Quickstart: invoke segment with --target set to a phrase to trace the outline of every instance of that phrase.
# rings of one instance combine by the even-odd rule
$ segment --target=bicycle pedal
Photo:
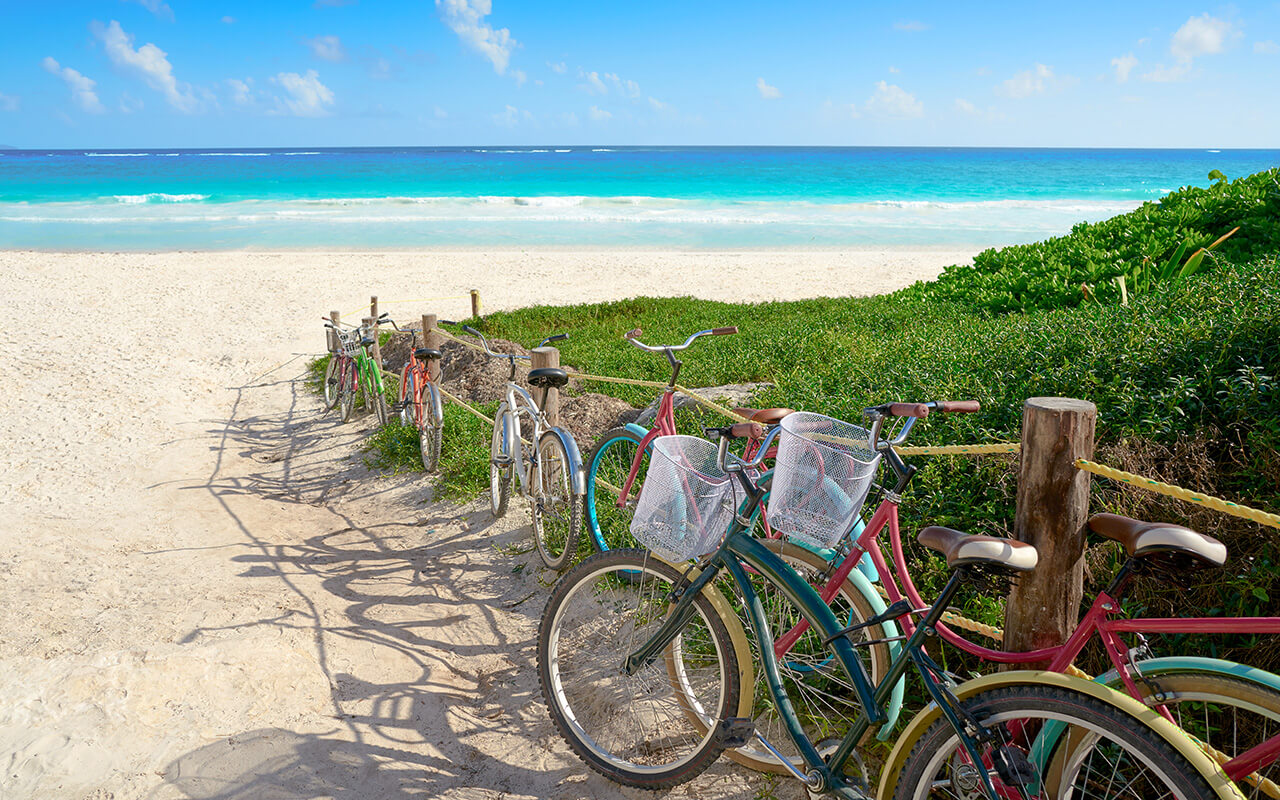
[[[992,753],[992,761],[997,773],[1004,784],[1012,786],[1029,786],[1036,780],[1037,774],[1036,768],[1032,765],[1023,751],[1006,745],[995,749]]]
[[[718,722],[715,735],[718,742],[726,748],[731,749],[743,747],[753,739],[755,730],[754,722],[747,718],[726,718]]]

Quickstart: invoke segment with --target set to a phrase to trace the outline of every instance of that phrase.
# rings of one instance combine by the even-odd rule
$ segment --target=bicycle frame
[[[532,499],[543,492],[540,470],[530,470],[537,462],[537,444],[545,434],[551,433],[561,440],[569,460],[568,466],[573,482],[572,491],[579,495],[585,492],[585,477],[580,455],[573,437],[561,429],[547,425],[545,413],[540,409],[526,389],[513,382],[507,382],[505,390],[505,399],[499,410],[499,418],[504,408],[508,411],[511,422],[504,432],[505,446],[518,477],[522,496]],[[533,457],[529,458],[525,455],[521,423],[521,416],[529,416],[533,422],[533,435],[530,441]]]
[[[1134,674],[1140,673],[1121,634],[1139,634],[1280,633],[1280,617],[1150,618],[1123,618],[1119,601],[1105,591],[1099,593],[1077,627],[1062,645],[1029,651],[1017,652],[987,648],[965,638],[940,622],[936,627],[940,636],[948,642],[985,660],[1005,664],[1048,662],[1048,671],[1064,673],[1094,636],[1098,638],[1128,694],[1141,701],[1143,695]],[[828,603],[865,553],[870,556],[890,603],[905,599],[916,607],[925,606],[911,578],[901,539],[896,493],[888,492],[870,521],[831,575],[819,595]],[[1223,771],[1236,782],[1280,758],[1280,735],[1276,735],[1223,764]],[[802,622],[775,642],[775,654],[781,657],[807,629],[807,623]],[[887,527],[892,560],[892,570],[877,539]],[[901,623],[908,634],[914,633],[912,620],[904,618]],[[1161,706],[1156,710],[1173,722],[1167,709]],[[1125,580],[1122,574],[1112,584]]]
[[[410,352],[404,373],[412,377],[415,390],[412,397],[408,396],[405,379],[401,379],[401,392],[405,394],[402,402],[412,404],[415,427],[422,428],[426,416],[425,407],[430,403],[436,426],[443,426],[443,409],[439,393],[435,386],[436,382],[431,376],[431,370],[428,364],[419,359]]]

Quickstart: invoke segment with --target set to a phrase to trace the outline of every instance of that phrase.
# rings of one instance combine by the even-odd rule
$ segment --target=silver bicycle
[[[487,355],[509,361],[510,373],[505,388],[505,398],[495,414],[490,457],[491,508],[495,517],[502,517],[507,511],[514,476],[518,476],[521,494],[530,501],[535,540],[544,564],[557,571],[568,564],[576,552],[581,531],[585,482],[579,450],[571,433],[548,423],[544,404],[551,390],[563,387],[569,381],[565,370],[550,367],[531,369],[527,377],[528,386],[541,390],[538,402],[524,387],[515,382],[516,360],[531,361],[528,356],[493,351],[484,335],[470,326],[462,326],[465,331],[480,339]],[[568,339],[567,333],[545,338],[538,346]],[[532,435],[524,439],[531,426]]]

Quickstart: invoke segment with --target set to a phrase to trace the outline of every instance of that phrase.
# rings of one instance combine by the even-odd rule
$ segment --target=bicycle
[[[1153,707],[1166,718],[1186,728],[1215,753],[1230,778],[1248,783],[1270,798],[1280,798],[1275,762],[1280,759],[1280,677],[1227,661],[1196,656],[1154,657],[1143,634],[1196,633],[1280,633],[1280,617],[1230,618],[1122,618],[1122,599],[1137,575],[1154,574],[1178,580],[1187,572],[1223,565],[1227,549],[1216,540],[1180,526],[1144,522],[1102,513],[1088,521],[1092,532],[1122,544],[1129,557],[1107,588],[1096,597],[1073,634],[1059,646],[1018,653],[983,647],[939,623],[938,632],[944,640],[987,661],[1004,664],[1048,663],[1047,670],[1064,674],[1094,637],[1100,642],[1114,669],[1095,679]],[[897,481],[862,530],[844,541],[826,569],[814,569],[814,582],[824,600],[835,600],[852,587],[865,596],[879,595],[857,567],[868,557],[893,609],[924,605],[912,579],[902,543],[898,517],[901,495],[916,472],[894,450],[904,442],[916,420],[927,417],[930,411],[977,411],[977,403],[891,403],[864,410],[872,425],[860,438],[862,446],[872,440]],[[967,535],[949,528],[927,527],[918,535],[930,548],[946,550],[963,542]],[[775,640],[775,654],[782,659],[805,633],[808,623],[801,620]],[[888,634],[869,646],[871,664],[884,664],[892,657]],[[865,606],[841,602],[842,613],[855,623],[866,623]],[[881,438],[884,422],[893,416],[904,419],[895,435]],[[891,565],[880,546],[879,537],[887,528]],[[767,769],[771,765],[768,754],[750,754]],[[1137,646],[1129,649],[1121,634],[1136,636]],[[913,628],[907,620],[903,628],[909,635]]]
[[[586,486],[585,507],[586,525],[594,548],[601,553],[611,548],[635,546],[629,530],[635,500],[639,495],[650,446],[657,437],[676,434],[674,399],[676,383],[682,363],[674,354],[686,349],[703,336],[737,334],[736,325],[699,331],[689,336],[682,345],[650,346],[639,341],[642,331],[637,328],[626,333],[624,338],[632,345],[647,352],[659,352],[665,355],[671,367],[670,379],[661,396],[653,425],[649,430],[633,423],[606,431],[601,435],[586,462]]]
[[[422,347],[416,347],[415,330],[401,331],[393,321],[387,320],[398,331],[411,335],[411,351],[401,374],[398,401],[392,408],[399,416],[401,423],[415,428],[419,433],[420,455],[424,469],[430,473],[436,470],[442,446],[443,412],[442,399],[436,384],[439,379],[442,352],[438,349],[425,347],[425,341]],[[457,324],[449,320],[440,320],[441,324],[453,325]]]
[[[843,626],[812,586],[749,533],[748,518],[764,492],[747,474],[763,460],[772,431],[751,463],[727,454],[727,440],[746,435],[741,425],[722,429],[719,447],[696,437],[668,436],[656,440],[634,530],[650,549],[610,550],[587,559],[557,583],[540,622],[537,663],[542,694],[559,733],[587,766],[616,782],[646,789],[665,789],[700,775],[724,749],[755,739],[764,749],[778,750],[749,720],[735,716],[742,685],[734,619],[713,580],[726,572],[756,639],[771,644],[774,633],[750,575],[756,576],[810,625],[808,635],[850,677],[861,711],[843,739],[813,741],[792,706],[772,646],[758,652],[770,694],[802,763],[778,758],[809,792],[863,800],[876,796],[918,800],[957,788],[953,796],[977,798],[1106,797],[1241,797],[1212,760],[1169,721],[1126,696],[1085,680],[1052,673],[1008,672],[956,684],[923,648],[959,588],[1026,572],[1036,566],[1035,548],[988,537],[975,537],[946,559],[953,572],[933,607],[893,609],[885,618],[921,616],[882,681],[872,685],[854,651],[858,626]],[[890,757],[901,769],[883,774],[876,794],[854,746],[885,719],[884,699],[912,665],[935,702],[912,721]],[[665,558],[699,558],[696,567],[682,570]]]
[[[506,514],[514,475],[518,476],[521,494],[530,501],[535,542],[546,567],[561,570],[576,552],[582,521],[583,478],[580,454],[572,435],[563,429],[549,424],[543,404],[550,390],[562,388],[570,380],[565,370],[550,367],[531,369],[526,380],[531,387],[542,390],[541,402],[535,401],[528,391],[515,382],[516,360],[530,361],[530,356],[494,352],[484,335],[472,327],[462,326],[463,330],[480,339],[485,353],[494,358],[507,359],[510,369],[504,397],[496,412],[491,443],[490,470],[491,509],[495,518]],[[533,426],[531,450],[526,453],[522,430],[522,417],[527,417]],[[568,334],[556,334],[541,341],[539,347],[568,338]]]
[[[388,420],[388,413],[380,365],[375,362],[368,350],[375,342],[378,323],[385,322],[389,312],[385,312],[370,328],[362,325],[349,332],[335,326],[327,318],[323,318],[326,327],[333,331],[338,341],[338,348],[331,359],[324,379],[326,410],[338,406],[342,422],[348,422],[353,415],[356,392],[362,393],[366,408],[373,410],[380,426],[385,426]],[[329,390],[332,386],[334,398],[331,404]]]

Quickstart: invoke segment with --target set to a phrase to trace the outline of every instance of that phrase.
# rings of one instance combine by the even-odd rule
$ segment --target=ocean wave
[[[615,152],[615,150],[610,148],[593,148],[590,152]]]
[[[178,203],[207,200],[210,195],[200,194],[178,194],[156,193],[147,193],[139,195],[113,195],[112,199],[119,203],[130,205],[134,205],[150,203]]]
[[[225,156],[226,157],[267,157],[272,155],[271,153],[259,152],[204,152],[196,154],[200,156],[215,157]]]
[[[570,149],[556,149],[555,152],[558,153],[565,153],[572,152],[572,150]]]
[[[88,152],[83,154],[86,157],[139,157],[153,155],[150,153],[106,153]]]
[[[287,152],[280,154],[286,156],[300,156],[319,155],[323,153],[317,151],[301,151],[299,152]]]

